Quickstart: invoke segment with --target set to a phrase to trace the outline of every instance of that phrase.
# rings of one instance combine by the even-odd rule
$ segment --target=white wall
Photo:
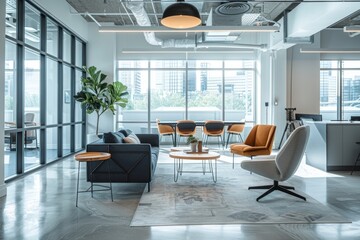
[[[271,104],[273,108],[273,123],[277,126],[275,139],[275,143],[276,149],[280,142],[282,134],[286,125],[285,110],[284,110],[287,105],[287,86],[288,88],[287,79],[287,73],[286,69],[287,63],[287,50],[279,50],[274,52],[272,58],[272,65],[273,87],[273,96],[269,104]]]
[[[271,58],[272,52],[260,52],[258,58],[257,70],[258,68],[256,84],[257,82],[257,99],[256,103],[257,113],[256,118],[257,116],[256,122],[263,124],[271,124],[272,122],[271,114],[272,109],[271,102],[273,86],[272,82],[271,69]],[[265,102],[269,103],[268,111],[266,114]]]
[[[4,104],[5,98],[4,100],[5,82],[5,69],[4,71],[5,63],[5,35],[4,37],[5,29],[5,21],[0,21],[0,32],[3,33],[1,38],[0,39],[0,91],[1,95],[0,95],[2,99],[0,101],[0,197],[5,196],[6,194],[6,186],[4,183]],[[7,1],[0,1],[0,19],[4,20],[5,18],[6,6],[5,8],[6,2]]]
[[[98,70],[100,70],[107,75],[106,82],[113,82],[116,77],[115,73],[116,65],[116,33],[98,33],[98,27],[95,23],[90,23],[88,29],[89,36],[91,36],[87,45],[87,67],[96,66]],[[99,133],[113,131],[114,125],[114,116],[110,111],[106,111],[100,118],[99,127]],[[87,116],[88,120],[88,125],[87,133],[95,133],[96,125],[96,114],[92,114]]]
[[[288,50],[288,64],[289,76],[288,81],[290,89],[289,96],[290,96],[289,101],[287,106],[295,107],[297,113],[311,113],[318,114],[320,111],[320,54],[308,54],[300,53],[300,48],[304,47],[315,48],[320,47],[320,36],[318,33],[315,37],[314,43],[310,45],[297,45],[289,49]]]
[[[272,104],[273,108],[273,122],[277,127],[275,141],[275,146],[278,147],[280,143],[282,135],[286,126],[286,113],[285,108],[296,108],[295,113],[319,113],[320,109],[320,77],[319,68],[320,70],[319,54],[304,54],[300,53],[300,48],[305,46],[307,47],[318,48],[320,44],[320,38],[318,33],[315,37],[315,42],[311,45],[299,45],[283,50],[279,50],[275,52],[273,60],[272,74],[274,79],[273,90],[273,100]],[[277,102],[277,106],[275,106],[275,102]],[[284,143],[285,139],[281,142]]]

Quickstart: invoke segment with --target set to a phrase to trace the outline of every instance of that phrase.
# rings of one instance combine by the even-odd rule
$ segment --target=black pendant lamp
[[[163,18],[161,20],[161,24],[167,27],[172,28],[179,29],[183,29],[195,27],[201,24],[201,20],[200,15],[196,7],[190,4],[184,2],[184,0],[177,0],[177,3],[175,3],[171,5],[166,8],[163,14]]]

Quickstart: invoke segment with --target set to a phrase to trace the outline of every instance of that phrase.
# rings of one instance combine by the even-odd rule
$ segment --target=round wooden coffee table
[[[77,208],[78,204],[78,194],[80,193],[87,192],[91,192],[91,196],[93,197],[93,192],[96,191],[101,191],[110,190],[111,192],[111,198],[113,202],[113,199],[112,186],[110,174],[110,169],[108,160],[112,157],[110,153],[102,152],[85,152],[83,153],[75,154],[74,159],[79,162],[78,163],[78,171],[77,186],[76,205]],[[92,171],[90,167],[90,179],[91,185],[88,189],[83,191],[79,191],[79,187],[80,167],[80,162],[92,162],[95,161],[101,161]],[[92,175],[95,170],[105,162],[106,161],[107,162],[108,170],[109,182],[110,186],[97,185],[95,185],[103,188],[104,189],[94,190],[94,186],[95,186],[92,181]]]
[[[204,153],[185,152],[181,151],[175,151],[169,153],[169,156],[174,159],[174,181],[177,182],[180,173],[181,176],[183,172],[184,173],[195,173],[211,173],[212,175],[213,181],[216,182],[217,180],[217,161],[220,157],[220,154],[216,152],[211,152],[211,151]],[[202,161],[202,171],[184,171],[183,168],[183,161],[185,160]],[[206,171],[206,161],[208,161],[209,165],[209,171]],[[212,160],[213,162],[214,160],[214,168],[213,165]]]

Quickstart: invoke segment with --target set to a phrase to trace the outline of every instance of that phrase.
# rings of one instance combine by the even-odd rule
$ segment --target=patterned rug
[[[266,190],[247,190],[248,186],[264,185],[271,184],[271,181],[240,169],[232,169],[230,164],[218,164],[218,182],[214,183],[210,174],[192,173],[185,173],[179,177],[178,182],[173,181],[173,164],[158,164],[154,180],[151,186],[151,192],[147,192],[147,187],[145,189],[132,220],[131,226],[156,226],[189,225],[234,224],[298,224],[331,223],[351,223],[329,207],[318,202],[309,196],[298,190],[296,192],[306,197],[306,202],[302,200],[278,191],[272,193],[258,202],[255,199]],[[288,184],[296,187],[302,184],[298,177],[294,176]],[[198,166],[194,164],[184,164],[184,170],[197,170]]]

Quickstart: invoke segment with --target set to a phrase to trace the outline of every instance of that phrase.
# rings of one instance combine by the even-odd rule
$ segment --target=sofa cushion
[[[138,137],[133,133],[130,134],[126,137],[123,139],[125,143],[126,143],[140,144],[141,143]]]
[[[124,136],[125,137],[126,137],[132,133],[132,130],[128,129],[121,128],[117,131],[123,134]]]
[[[103,142],[106,143],[122,143],[124,138],[126,137],[120,132],[107,132],[109,133],[104,133],[103,136]]]

